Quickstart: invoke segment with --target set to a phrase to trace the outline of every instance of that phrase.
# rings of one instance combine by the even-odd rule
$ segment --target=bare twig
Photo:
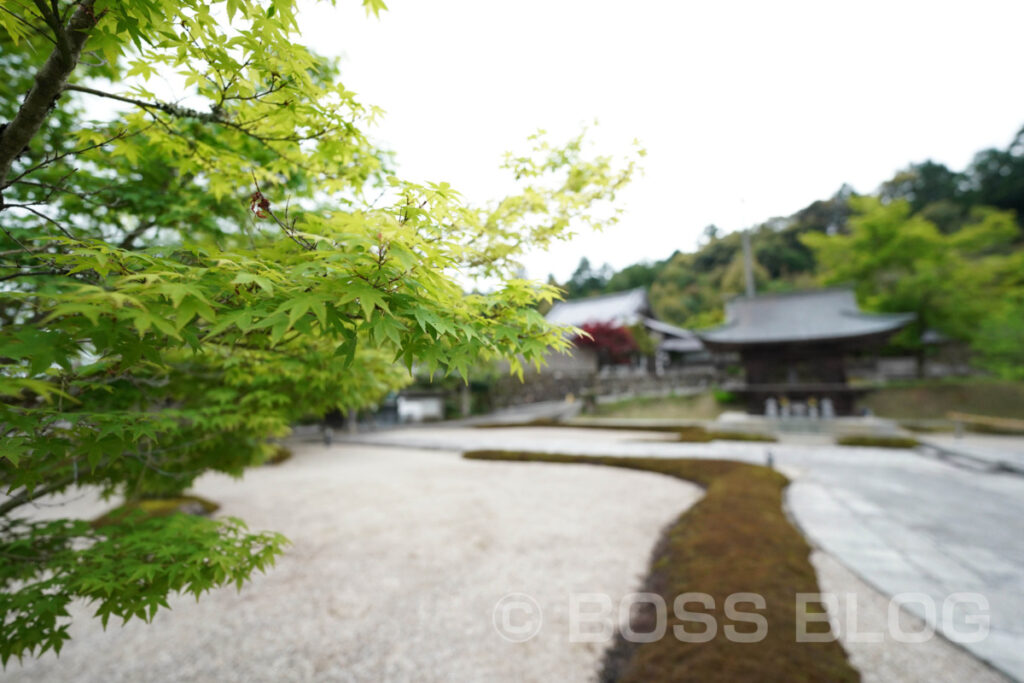
[[[254,215],[261,218],[270,218],[281,228],[285,235],[305,250],[312,251],[316,249],[316,244],[298,234],[295,228],[295,219],[289,224],[287,220],[287,208],[285,212],[285,221],[278,217],[271,209],[269,201],[262,192],[255,174],[251,173],[256,191],[250,198],[250,208]]]
[[[16,250],[12,250],[4,251],[0,252],[0,257],[4,257],[9,256],[20,254],[27,251],[30,254],[42,252],[46,251],[47,247],[33,247],[31,248],[25,248]],[[13,238],[8,232],[8,235],[12,240]]]
[[[42,212],[34,208],[29,204],[8,204],[5,208],[19,208],[24,209],[43,219],[54,226],[60,231],[69,239],[74,240],[76,239],[67,229],[54,219],[48,216]]]
[[[0,224],[0,231],[3,231],[7,236],[10,239],[21,247],[21,250],[31,255],[35,252],[26,246],[19,240],[9,231]]]
[[[31,491],[24,490],[9,499],[0,505],[0,517],[20,506],[42,497],[66,488],[75,482],[75,475],[69,475],[55,481],[49,485],[36,488]]]
[[[253,132],[249,127],[270,114],[245,121],[234,121],[226,117],[223,110],[217,106],[207,113],[166,102],[142,100],[78,85],[71,84],[64,86],[65,90],[81,92],[134,105],[148,111],[159,111],[177,118],[192,118],[202,122],[220,125],[236,130],[268,146],[270,142],[301,142],[317,139],[341,128],[337,126],[330,127],[305,135],[291,135],[279,136],[261,135]]]
[[[10,183],[11,186],[18,184],[33,187],[50,190],[45,201],[48,201],[53,194],[57,192],[74,196],[88,204],[110,208],[115,207],[120,203],[116,201],[110,202],[103,202],[93,199],[93,196],[104,192],[108,192],[115,188],[112,184],[98,189],[86,192],[69,188],[61,184],[56,184],[37,181],[17,180]],[[71,172],[62,181],[68,177],[72,174]],[[72,173],[76,172],[72,169]]]
[[[121,138],[126,136],[126,132],[122,130],[106,140],[97,143],[93,143],[64,153],[45,158],[44,160],[33,166],[25,170],[10,180],[3,183],[0,187],[0,191],[12,185],[33,172],[45,166],[55,163],[60,160],[72,156],[79,155],[86,152],[103,146]],[[143,130],[134,132],[133,135],[137,134]]]

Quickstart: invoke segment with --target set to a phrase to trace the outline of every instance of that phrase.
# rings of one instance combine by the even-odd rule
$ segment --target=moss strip
[[[919,443],[916,439],[908,437],[892,436],[856,435],[846,435],[836,439],[836,444],[847,446],[858,446],[888,448],[899,448],[908,449],[917,447]]]
[[[93,521],[92,525],[97,528],[110,524],[119,524],[133,518],[140,521],[157,517],[163,517],[179,513],[209,516],[220,508],[219,504],[198,496],[188,495],[183,495],[178,497],[168,498],[157,498],[128,501],[101,516]]]
[[[658,682],[687,680],[717,682],[744,680],[773,681],[859,681],[838,642],[800,643],[796,641],[797,610],[796,593],[819,593],[815,572],[809,561],[810,547],[783,513],[782,500],[787,479],[769,468],[730,461],[698,459],[591,457],[500,451],[476,451],[463,454],[468,459],[596,464],[651,471],[697,483],[706,489],[706,495],[669,527],[656,548],[644,590],[662,595],[669,609],[667,636],[652,643],[632,644],[620,639],[606,654],[602,680]],[[707,593],[714,598],[714,608],[706,611],[718,621],[717,636],[705,643],[684,643],[673,636],[673,626],[683,623],[672,615],[674,597],[689,592]],[[733,643],[725,636],[724,627],[732,624],[740,632],[751,632],[754,625],[728,619],[724,607],[727,596],[740,592],[761,594],[768,608],[756,611],[768,620],[767,636],[758,643]],[[738,608],[747,614],[754,611],[749,604]],[[689,603],[687,610],[696,611],[702,608]],[[688,630],[698,632],[702,629],[690,623]]]
[[[675,433],[679,435],[679,440],[685,442],[709,442],[713,440],[723,440],[765,442],[778,442],[774,435],[753,432],[741,431],[711,430],[699,425],[684,426],[668,425],[633,425],[623,422],[601,422],[597,421],[585,423],[562,422],[549,418],[539,418],[527,422],[515,423],[499,423],[491,422],[474,424],[473,428],[482,429],[535,427],[551,427],[593,429],[620,431],[639,431]]]

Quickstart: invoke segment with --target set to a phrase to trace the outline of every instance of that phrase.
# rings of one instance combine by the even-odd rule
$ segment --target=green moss
[[[951,421],[929,420],[900,420],[898,423],[902,429],[918,433],[950,433],[955,431],[955,424]]]
[[[777,438],[771,435],[742,431],[710,430],[697,426],[678,428],[679,441],[686,442],[708,442],[714,440],[723,440],[757,442],[776,442]]]
[[[1007,426],[1002,426],[977,422],[965,422],[964,426],[967,431],[982,434],[1013,436],[1018,436],[1024,433],[1024,429]]]
[[[676,425],[650,424],[631,424],[624,422],[593,420],[578,420],[566,423],[550,418],[541,418],[521,423],[479,423],[473,426],[480,429],[531,427],[557,427],[630,431],[644,431],[677,433],[679,441],[700,443],[721,440],[763,442],[776,442],[777,438],[771,435],[741,431],[717,430],[710,430],[698,425],[680,427]]]
[[[716,430],[710,432],[711,438],[715,440],[750,441],[751,442],[777,442],[778,439],[772,435],[757,433],[737,431],[722,431]]]
[[[564,422],[551,418],[538,418],[527,422],[511,423],[492,422],[478,423],[472,425],[476,428],[484,429],[507,428],[536,427],[552,427],[609,430],[620,431],[677,432],[681,429],[677,425],[649,424],[631,424],[627,421],[606,420],[602,418],[573,418],[568,421]]]
[[[170,498],[158,498],[129,501],[125,503],[96,519],[91,523],[96,527],[122,522],[130,517],[137,516],[142,519],[168,516],[177,513],[207,516],[219,510],[219,504],[201,497],[189,495]]]
[[[880,448],[913,448],[920,444],[917,440],[909,437],[891,436],[857,435],[848,435],[837,437],[836,443],[840,445],[853,446],[882,447]]]
[[[709,611],[720,625],[716,637],[705,643],[683,643],[672,636],[672,627],[681,623],[670,615],[667,636],[653,643],[632,644],[620,639],[606,655],[602,680],[653,682],[690,680],[716,683],[741,680],[773,681],[859,681],[838,642],[804,643],[796,642],[796,594],[819,592],[806,541],[787,519],[781,505],[787,478],[768,468],[731,461],[696,459],[582,457],[564,455],[497,451],[477,451],[464,454],[468,459],[596,464],[650,471],[691,481],[706,488],[706,495],[672,524],[656,547],[643,590],[660,594],[671,607],[676,596],[688,592],[704,592],[714,597],[715,607]],[[758,643],[732,643],[724,635],[724,626],[731,624],[741,631],[748,630],[749,624],[738,624],[723,614],[726,597],[739,591],[764,595],[768,609],[759,611],[769,623],[766,637]]]
[[[517,422],[513,423],[503,422],[479,422],[472,425],[475,428],[482,429],[503,428],[526,427],[550,427],[567,426],[560,423],[559,420],[552,418],[537,418],[524,422]]]
[[[292,451],[283,445],[275,444],[273,447],[273,451],[269,457],[264,462],[265,465],[277,465],[290,460],[293,456]]]
[[[678,430],[679,441],[684,442],[710,442],[713,437],[705,428],[696,426],[682,428]]]

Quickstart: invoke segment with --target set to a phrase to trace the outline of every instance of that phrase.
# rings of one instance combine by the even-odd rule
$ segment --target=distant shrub
[[[739,403],[739,399],[735,393],[729,391],[718,389],[713,390],[713,395],[717,403],[728,405]]]
[[[852,435],[848,435],[837,438],[838,445],[875,447],[888,448],[913,448],[920,444],[916,439],[908,437],[892,436]]]

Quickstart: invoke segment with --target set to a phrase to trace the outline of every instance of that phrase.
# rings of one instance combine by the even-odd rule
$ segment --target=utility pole
[[[750,242],[750,229],[742,231],[742,244],[744,260],[744,266],[746,290],[746,296],[752,299],[755,295],[755,286],[753,268],[753,260]]]

